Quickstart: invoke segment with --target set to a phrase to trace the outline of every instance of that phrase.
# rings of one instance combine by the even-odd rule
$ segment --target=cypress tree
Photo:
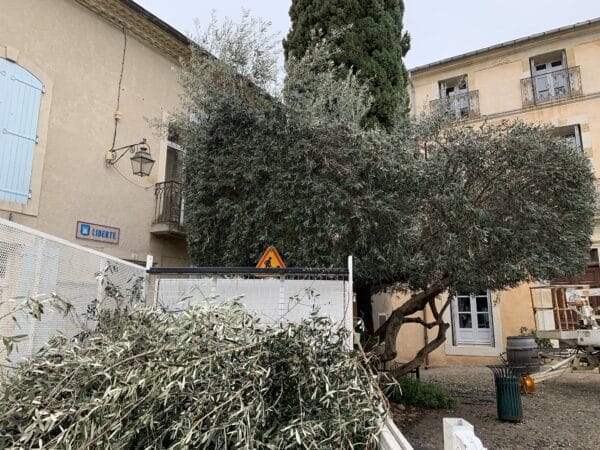
[[[292,57],[301,58],[310,46],[314,45],[315,37],[320,33],[326,38],[332,31],[342,30],[341,36],[337,42],[340,51],[333,56],[334,63],[350,67],[359,72],[359,79],[368,84],[374,102],[366,118],[366,124],[373,125],[378,124],[386,128],[393,126],[399,119],[406,119],[408,112],[408,97],[406,89],[408,75],[402,61],[410,46],[410,37],[403,29],[404,2],[400,0],[293,0],[290,12],[292,27],[283,43],[286,59]]]

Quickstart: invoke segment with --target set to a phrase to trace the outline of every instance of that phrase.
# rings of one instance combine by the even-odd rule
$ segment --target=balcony
[[[185,235],[185,231],[183,225],[183,213],[184,209],[181,184],[173,180],[155,184],[155,210],[154,219],[151,228],[151,234],[158,236],[163,236],[180,237]]]
[[[478,90],[452,95],[442,99],[437,99],[430,102],[430,108],[433,110],[440,108],[445,108],[459,120],[465,120],[477,118],[480,116],[479,102],[479,94]]]
[[[575,97],[583,95],[580,72],[579,66],[560,70],[545,74],[527,78],[521,80],[521,87],[523,107],[528,107]]]

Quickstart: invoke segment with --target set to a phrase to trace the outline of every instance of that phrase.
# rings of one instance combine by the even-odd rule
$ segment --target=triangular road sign
[[[260,259],[258,264],[257,264],[256,268],[284,268],[286,267],[283,261],[276,248],[270,245],[265,251]]]

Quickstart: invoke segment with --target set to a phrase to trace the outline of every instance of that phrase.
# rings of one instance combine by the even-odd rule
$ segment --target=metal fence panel
[[[104,283],[108,282],[125,294],[145,277],[145,268],[5,220],[0,219],[0,336],[28,335],[18,345],[18,349],[9,357],[13,362],[34,354],[52,335],[63,334],[70,338],[80,332],[88,322],[85,312],[95,299],[106,307],[110,306],[111,299],[106,298]],[[28,299],[33,299],[45,305],[42,321],[34,319],[26,308],[18,311]],[[73,306],[73,311],[67,316],[48,304],[59,297]],[[0,346],[0,359],[7,355],[4,346]]]
[[[249,312],[266,324],[297,322],[310,316],[313,312],[331,318],[335,323],[348,329],[352,329],[352,298],[351,277],[342,275],[315,274],[263,276],[256,274],[213,273],[209,274],[201,274],[191,273],[162,274],[157,277],[154,286],[154,298],[157,306],[173,311],[182,310],[189,306],[209,301],[220,303],[235,300],[244,305]]]

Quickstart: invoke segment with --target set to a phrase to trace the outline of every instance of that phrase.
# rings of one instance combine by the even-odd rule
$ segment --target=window
[[[555,135],[560,137],[564,139],[573,149],[583,153],[583,148],[582,143],[580,125],[569,125],[571,126],[557,127],[552,130]]]
[[[467,118],[470,113],[470,105],[468,91],[468,84],[467,75],[462,75],[462,76],[440,81],[439,83],[440,99],[448,101],[451,109],[455,114],[457,118]]]
[[[531,58],[530,62],[533,81],[534,94],[537,102],[543,102],[563,98],[570,96],[569,76],[567,68],[566,55],[564,50],[558,51],[536,56]]]
[[[174,126],[169,126],[166,154],[165,177],[163,183],[158,183],[155,190],[157,203],[156,207],[155,220],[156,223],[171,223],[180,225],[183,223],[184,207],[181,184],[183,177],[183,171],[184,151],[178,142],[179,138],[177,130]]]
[[[168,130],[168,135],[167,140],[171,143],[179,144],[179,132],[178,128],[173,125],[169,125]]]
[[[30,197],[30,186],[35,147],[37,142],[37,133],[39,113],[43,86],[42,82],[25,69],[10,61],[0,58],[0,200],[23,204],[27,204]]]
[[[468,294],[460,293],[452,300],[452,322],[454,345],[494,345],[492,319],[492,307],[488,291]]]
[[[590,249],[590,261],[587,266],[593,266],[598,267],[600,262],[599,257],[599,253],[597,248],[594,248]]]
[[[167,150],[165,181],[172,181],[181,182],[183,174],[183,151],[171,145],[168,145]]]
[[[171,125],[168,127],[167,148],[167,152],[165,174],[165,181],[174,181],[179,183],[182,181],[183,173],[183,163],[184,153],[183,149],[179,143],[179,131],[175,126]]]
[[[439,82],[440,98],[448,98],[468,92],[467,79],[467,75],[463,75],[461,76],[445,80]]]

